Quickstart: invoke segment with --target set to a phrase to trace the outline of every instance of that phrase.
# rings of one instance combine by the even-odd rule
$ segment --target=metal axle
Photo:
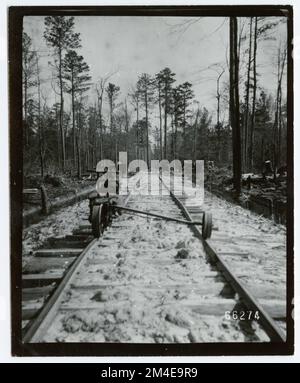
[[[202,225],[202,222],[188,221],[175,218],[162,215],[154,213],[142,211],[137,209],[128,208],[123,206],[117,205],[113,205],[112,204],[113,208],[115,208],[129,212],[136,213],[163,219],[170,221],[173,221],[179,223],[190,225]]]

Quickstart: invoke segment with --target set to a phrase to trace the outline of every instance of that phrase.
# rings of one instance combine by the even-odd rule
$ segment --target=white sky
[[[217,73],[211,70],[203,71],[203,69],[208,67],[215,63],[222,63],[226,71],[222,78],[225,82],[227,78],[226,56],[228,52],[228,19],[207,17],[200,20],[191,25],[183,34],[174,31],[174,26],[192,19],[179,17],[132,17],[80,16],[75,18],[75,31],[80,33],[82,47],[80,51],[91,70],[92,81],[96,82],[100,77],[110,73],[116,73],[108,80],[120,86],[121,90],[120,101],[124,99],[136,82],[139,75],[144,72],[153,75],[168,66],[176,75],[177,83],[188,81],[192,83],[197,101],[215,114],[216,106],[216,83]],[[258,58],[259,84],[271,92],[275,92],[276,85],[275,72],[275,65],[270,65],[274,59],[274,46],[277,42],[269,41],[258,44]],[[33,40],[34,47],[46,55],[51,53],[51,49],[46,46],[43,36],[44,26],[44,17],[36,16],[24,17],[24,29]],[[51,56],[42,58],[43,74],[44,78],[49,78],[50,74],[48,64]],[[48,102],[54,102],[54,93],[48,85],[43,85],[49,87],[43,91],[48,96]],[[274,35],[280,38],[284,38],[286,32],[283,25]],[[93,103],[94,94],[91,90],[89,100]]]

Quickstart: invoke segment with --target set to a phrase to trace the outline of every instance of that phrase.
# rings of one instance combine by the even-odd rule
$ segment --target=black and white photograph
[[[293,156],[292,7],[198,7],[125,7],[80,7],[76,10],[61,7],[10,7],[10,117],[11,167],[11,260],[12,342],[17,355],[180,355],[293,354]]]

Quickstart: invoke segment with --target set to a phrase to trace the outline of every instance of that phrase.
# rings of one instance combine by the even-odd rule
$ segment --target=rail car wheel
[[[93,206],[92,215],[92,230],[94,237],[98,238],[102,235],[104,228],[104,213],[103,204],[99,204],[101,205],[97,205]]]
[[[203,239],[207,239],[211,237],[212,229],[212,214],[208,212],[204,212],[203,214],[202,223],[202,235]]]
[[[107,225],[109,226],[112,222],[113,214],[113,210],[111,206],[108,206],[107,211]]]
[[[102,209],[102,217],[103,227],[106,228],[111,222],[110,218],[111,216],[111,211],[110,207],[108,203],[104,203]]]

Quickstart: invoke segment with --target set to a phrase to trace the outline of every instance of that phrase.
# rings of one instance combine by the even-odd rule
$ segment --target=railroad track
[[[93,235],[91,225],[88,218],[88,210],[87,216],[82,218],[81,222],[71,235],[67,235],[63,237],[51,237],[43,243],[42,247],[34,252],[30,261],[23,267],[22,276],[22,327],[23,341],[27,342],[35,332],[64,288],[77,266],[96,241]],[[123,201],[126,206],[127,198]]]
[[[171,222],[166,222],[156,217],[123,214],[116,218],[100,239],[92,239],[73,262],[56,289],[32,322],[23,338],[23,342],[141,342],[146,343],[229,342],[270,341],[281,342],[285,341],[285,334],[276,323],[273,308],[262,306],[236,276],[222,257],[214,248],[210,240],[203,240],[200,226]],[[203,212],[195,201],[185,196],[177,199],[170,191],[169,195],[147,196],[143,195],[143,185],[147,185],[147,175],[140,175],[141,194],[129,196],[127,206],[133,210],[139,209],[157,214],[162,213],[179,220],[198,221]]]

